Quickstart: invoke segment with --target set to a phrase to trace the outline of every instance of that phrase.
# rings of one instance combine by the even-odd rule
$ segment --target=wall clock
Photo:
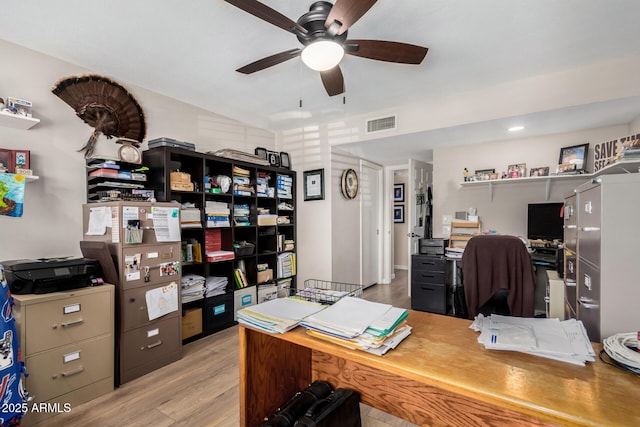
[[[356,197],[358,190],[358,179],[356,171],[352,169],[346,169],[343,173],[341,179],[341,192],[344,197],[348,199],[353,199]]]
[[[141,164],[142,158],[141,152],[136,145],[139,142],[137,141],[124,138],[120,138],[115,142],[123,144],[118,151],[119,160],[124,162],[136,164]]]

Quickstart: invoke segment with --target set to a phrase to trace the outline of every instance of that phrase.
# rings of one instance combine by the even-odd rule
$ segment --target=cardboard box
[[[189,309],[184,311],[182,318],[182,338],[183,340],[202,333],[202,308],[195,308]]]
[[[181,172],[170,172],[170,186],[171,190],[186,191],[194,191],[194,186],[191,180],[191,175],[187,173]]]
[[[277,225],[277,220],[278,216],[276,215],[258,215],[257,222],[258,226],[273,226]]]
[[[268,269],[266,270],[257,272],[257,283],[259,284],[267,282],[273,280],[273,271],[272,269]]]

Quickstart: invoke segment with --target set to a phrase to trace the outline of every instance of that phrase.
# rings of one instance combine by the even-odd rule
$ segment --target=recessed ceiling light
[[[513,132],[520,131],[524,129],[524,126],[515,126],[508,128],[509,133],[510,132]]]

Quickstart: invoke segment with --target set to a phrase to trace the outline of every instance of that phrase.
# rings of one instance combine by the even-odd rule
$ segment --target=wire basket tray
[[[336,282],[312,279],[305,280],[303,289],[291,289],[291,295],[306,300],[323,304],[333,304],[345,296],[356,297],[361,297],[363,290],[363,286],[361,285]]]

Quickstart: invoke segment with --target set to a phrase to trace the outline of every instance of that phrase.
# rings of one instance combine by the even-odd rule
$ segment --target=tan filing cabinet
[[[123,384],[182,358],[180,294],[181,264],[181,246],[179,234],[176,241],[159,241],[156,232],[159,228],[154,219],[154,208],[161,208],[175,211],[176,219],[179,219],[179,205],[174,203],[157,203],[134,201],[94,203],[84,205],[84,241],[105,242],[115,263],[118,279],[116,286],[117,309],[116,314],[118,326],[116,332],[116,385]],[[172,286],[177,295],[178,308],[157,318],[150,319],[150,312],[147,302],[147,293],[165,289]],[[109,226],[103,234],[87,235],[90,219],[91,209],[109,209],[113,224],[118,224],[117,230]],[[142,241],[134,243],[127,238],[127,229],[122,223],[132,219],[139,221],[142,232]]]
[[[103,285],[65,292],[42,294],[14,295],[13,314],[15,318],[21,351],[28,375],[25,382],[25,388],[33,399],[29,404],[51,403],[44,412],[28,412],[24,419],[25,425],[32,425],[46,418],[107,393],[114,389],[114,318],[115,294],[113,285]]]

